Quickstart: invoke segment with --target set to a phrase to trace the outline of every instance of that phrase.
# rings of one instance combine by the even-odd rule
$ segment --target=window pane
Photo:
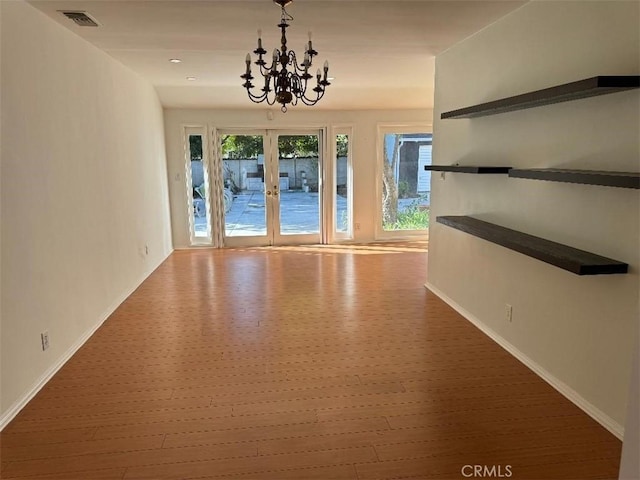
[[[429,219],[430,189],[430,172],[424,171],[424,165],[431,165],[432,134],[428,133],[407,134],[399,133],[386,133],[384,137],[382,179],[383,188],[382,211],[383,231],[416,230],[428,229]]]
[[[349,172],[349,136],[345,134],[340,134],[335,137],[336,143],[336,161],[335,182],[336,186],[335,207],[335,231],[338,233],[348,233],[349,229],[351,213],[349,210]]]
[[[193,209],[192,216],[194,232],[194,237],[207,237],[207,221],[206,202],[205,179],[205,174],[203,166],[203,158],[202,135],[189,135],[190,165],[190,171],[192,187],[192,199]]]

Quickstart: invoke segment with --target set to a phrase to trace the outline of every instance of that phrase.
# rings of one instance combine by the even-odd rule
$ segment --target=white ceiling
[[[269,52],[279,46],[280,7],[269,0],[30,0],[30,4],[143,76],[154,85],[164,107],[222,108],[262,108],[248,101],[240,76],[244,71],[246,54],[256,48],[257,28],[263,29],[263,46]],[[433,102],[434,56],[517,8],[527,2],[520,0],[385,0],[296,0],[286,8],[294,18],[288,31],[289,47],[298,52],[302,50],[309,30],[313,31],[313,47],[320,52],[312,69],[329,59],[331,76],[335,77],[325,96],[314,108],[349,109],[432,108]],[[57,10],[84,10],[99,22],[99,28],[79,27]],[[183,63],[171,64],[169,58],[181,58]],[[187,81],[188,76],[196,76],[196,81]]]

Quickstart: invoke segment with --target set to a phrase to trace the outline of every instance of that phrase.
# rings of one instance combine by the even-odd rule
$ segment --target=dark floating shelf
[[[424,169],[428,171],[456,172],[460,173],[481,174],[508,174],[511,168],[511,167],[480,166],[461,166],[425,165]]]
[[[511,169],[508,177],[572,183],[607,186],[636,189],[640,189],[640,173],[628,172],[597,171],[585,170],[575,170],[546,168],[544,169]]]
[[[459,230],[526,255],[579,275],[620,274],[628,272],[628,265],[624,263],[571,247],[483,221],[467,216],[437,216],[437,222]]]
[[[484,116],[568,101],[622,91],[640,87],[640,76],[598,76],[536,91],[497,100],[473,106],[442,113],[440,119],[448,119],[471,118]]]

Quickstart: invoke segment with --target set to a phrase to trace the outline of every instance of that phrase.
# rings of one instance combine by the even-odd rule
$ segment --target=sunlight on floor
[[[252,247],[234,249],[246,251],[267,250],[275,253],[282,252],[295,252],[309,254],[343,253],[363,255],[401,253],[405,252],[428,251],[428,240],[418,240],[420,241],[389,242],[374,244],[373,243],[365,244],[317,245],[281,246]]]

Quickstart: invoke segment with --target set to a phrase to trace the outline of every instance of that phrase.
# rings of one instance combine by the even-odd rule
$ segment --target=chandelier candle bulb
[[[262,36],[262,31],[260,28],[258,31],[258,49],[262,49],[262,41],[261,34]]]
[[[248,53],[245,60],[246,64],[246,73],[249,74],[250,72],[251,66],[250,68],[251,62],[251,57],[249,53]]]

